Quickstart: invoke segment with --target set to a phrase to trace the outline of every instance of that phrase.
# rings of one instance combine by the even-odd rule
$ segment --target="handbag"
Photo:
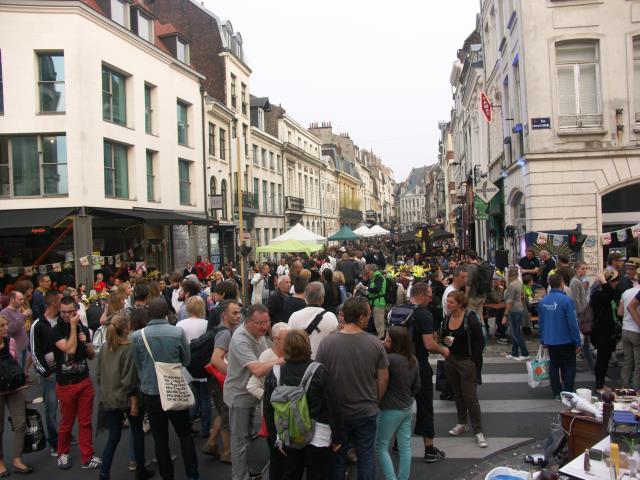
[[[37,410],[29,408],[25,408],[25,433],[23,449],[23,453],[31,453],[43,450],[46,446],[46,440],[43,423],[40,414]],[[14,428],[11,417],[8,418],[13,430]]]
[[[436,376],[435,389],[440,392],[444,392],[449,390],[448,386],[444,360],[438,360],[436,366]]]
[[[527,365],[528,383],[531,388],[535,388],[543,386],[548,386],[550,382],[549,377],[549,367],[550,361],[547,353],[541,345],[539,349],[535,360],[527,361]]]
[[[161,404],[163,411],[178,410],[184,410],[192,407],[195,403],[194,395],[183,374],[181,363],[156,362],[150,348],[143,328],[141,331],[141,335],[147,350],[154,364]]]
[[[24,371],[17,362],[9,353],[0,357],[0,392],[6,393],[14,391],[26,385],[26,377]],[[8,340],[4,339],[7,343],[8,346]]]

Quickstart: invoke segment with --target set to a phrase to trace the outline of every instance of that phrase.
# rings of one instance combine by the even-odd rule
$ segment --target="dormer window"
[[[115,22],[125,27],[127,26],[127,8],[125,2],[122,0],[111,0],[111,19]]]
[[[138,8],[132,8],[131,15],[131,27],[132,31],[142,38],[152,43],[153,43],[153,21],[150,17],[146,15]]]
[[[258,108],[257,111],[257,125],[258,129],[263,130],[264,130],[264,110],[260,108]]]
[[[189,44],[185,42],[178,38],[176,40],[176,58],[183,63],[188,64],[189,62]]]

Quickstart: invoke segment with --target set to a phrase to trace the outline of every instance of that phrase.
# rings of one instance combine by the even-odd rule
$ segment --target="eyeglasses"
[[[64,311],[66,310],[60,310],[60,312],[59,312],[61,316],[67,315],[71,315],[75,313],[77,311],[75,310],[70,310]]]

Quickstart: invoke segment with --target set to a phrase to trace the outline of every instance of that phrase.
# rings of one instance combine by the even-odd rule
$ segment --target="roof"
[[[270,109],[270,105],[269,98],[267,97],[257,97],[253,95],[250,95],[250,107],[252,108],[256,107],[261,108],[264,110]]]
[[[412,169],[406,182],[406,188],[408,193],[412,192],[418,187],[422,187],[426,186],[427,167],[420,167]]]

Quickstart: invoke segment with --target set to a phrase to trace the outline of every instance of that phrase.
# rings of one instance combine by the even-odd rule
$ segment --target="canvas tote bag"
[[[194,395],[183,374],[181,363],[174,363],[156,362],[154,358],[146,338],[144,328],[141,331],[141,335],[147,350],[154,364],[156,374],[159,393],[161,401],[161,405],[164,411],[175,410],[184,410],[192,407],[195,403]]]

